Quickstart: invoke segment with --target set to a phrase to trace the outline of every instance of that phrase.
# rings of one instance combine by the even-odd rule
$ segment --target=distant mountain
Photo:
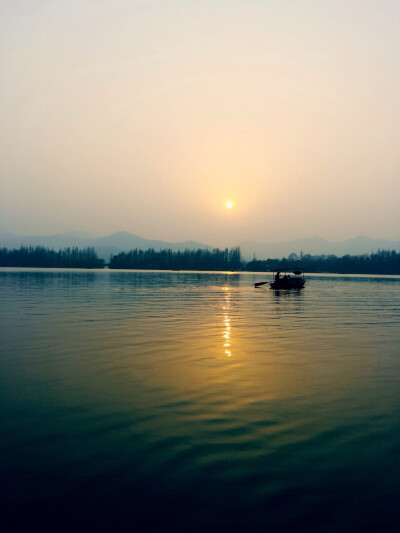
[[[354,255],[369,254],[379,249],[400,251],[400,241],[395,241],[383,239],[375,239],[365,236],[361,236],[339,242],[332,242],[321,237],[314,237],[283,242],[271,243],[263,243],[248,241],[240,243],[242,253],[245,258],[252,258],[255,253],[257,259],[276,258],[285,257],[292,253],[317,255],[321,254],[342,256],[347,254]]]
[[[20,247],[21,245],[32,246],[38,245],[56,249],[75,246],[82,247],[92,246],[93,239],[76,235],[77,234],[58,234],[47,236],[23,236],[7,233],[8,234],[0,234],[0,246],[9,248]]]
[[[0,247],[18,248],[22,245],[34,246],[39,245],[55,249],[76,246],[80,248],[94,247],[100,257],[108,261],[110,255],[134,249],[146,249],[153,248],[157,250],[170,248],[175,251],[187,249],[205,249],[214,247],[193,241],[186,241],[177,243],[157,240],[150,240],[125,231],[120,231],[104,237],[95,237],[83,232],[75,232],[68,234],[59,234],[47,236],[20,236],[9,233],[0,233]],[[332,242],[321,237],[313,237],[283,242],[265,243],[247,241],[239,244],[244,258],[248,260],[252,258],[255,253],[257,259],[276,258],[285,257],[292,253],[301,253],[314,255],[323,254],[333,254],[341,257],[346,254],[355,255],[374,252],[380,249],[400,251],[400,241],[395,241],[383,239],[375,239],[365,236],[360,236],[340,242]]]
[[[153,248],[157,250],[170,248],[175,251],[187,249],[205,249],[213,247],[194,241],[186,241],[177,243],[155,240],[150,240],[130,233],[125,231],[120,231],[104,237],[93,237],[82,232],[74,232],[70,234],[58,234],[47,236],[20,236],[9,233],[4,233],[0,234],[0,247],[13,248],[18,248],[22,245],[29,246],[45,246],[57,250],[61,248],[76,246],[80,248],[94,247],[99,257],[108,261],[111,254],[117,254],[123,251],[129,251],[133,249],[146,249]]]
[[[367,236],[360,236],[355,238],[346,240],[336,245],[340,252],[341,255],[350,254],[358,254],[375,252],[379,249],[384,250],[391,250],[400,251],[400,241],[396,241],[384,239],[373,239]],[[336,252],[336,255],[339,255],[339,252]]]
[[[68,235],[83,238],[90,238],[88,239],[96,238],[96,236],[88,232],[84,231],[73,231],[68,233]]]
[[[188,248],[193,249],[205,249],[210,247],[208,245],[193,241],[187,241],[175,243],[157,240],[150,240],[125,231],[120,231],[105,237],[96,238],[94,246],[96,247],[102,247],[109,246],[118,248],[124,251],[131,250],[136,248],[141,249],[146,249],[153,248],[157,250],[169,248],[176,251]]]

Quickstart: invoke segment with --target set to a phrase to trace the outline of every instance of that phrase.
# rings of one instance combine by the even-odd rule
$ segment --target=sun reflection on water
[[[225,292],[225,299],[223,307],[224,315],[223,313],[224,321],[223,319],[224,329],[223,328],[224,349],[225,354],[228,358],[232,356],[231,345],[231,327],[229,314],[230,308],[230,287],[225,286],[221,289]]]

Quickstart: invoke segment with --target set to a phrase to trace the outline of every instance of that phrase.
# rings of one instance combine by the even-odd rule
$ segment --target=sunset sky
[[[177,241],[192,239],[216,245],[234,244],[242,240],[277,241],[319,235],[336,241],[362,234],[400,240],[400,3],[396,0],[196,0],[45,0],[3,0],[0,5],[0,231],[24,234],[49,234],[82,230],[101,236],[123,229],[147,238]]]

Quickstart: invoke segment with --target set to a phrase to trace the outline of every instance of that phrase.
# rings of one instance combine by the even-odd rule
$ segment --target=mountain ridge
[[[214,247],[195,241],[171,242],[157,240],[147,239],[125,231],[119,231],[103,237],[82,237],[77,234],[82,232],[76,232],[65,234],[23,236],[9,233],[4,233],[0,234],[0,247],[13,248],[18,248],[21,246],[42,246],[57,249],[76,246],[80,248],[94,247],[100,258],[108,261],[111,254],[117,254],[124,251],[129,251],[136,248],[141,249],[146,249],[153,248],[157,250],[169,248],[175,251],[183,250],[187,248],[194,249],[206,249]]]
[[[368,254],[375,252],[379,249],[387,249],[400,251],[400,241],[384,239],[377,239],[362,235],[337,242],[330,241],[322,237],[318,236],[280,242],[260,243],[252,241],[246,241],[240,244],[243,256],[255,256],[259,259],[283,257],[293,253],[299,254],[321,255],[321,254],[342,256],[347,254],[352,255],[357,255]]]
[[[169,248],[175,251],[187,249],[211,249],[216,247],[191,240],[179,242],[171,242],[145,238],[126,231],[118,231],[106,236],[98,237],[91,236],[86,232],[73,232],[65,234],[26,236],[17,235],[9,232],[0,234],[0,246],[8,248],[18,248],[22,245],[29,246],[39,245],[55,249],[75,246],[80,247],[94,247],[100,257],[108,261],[110,255],[134,249],[146,249],[153,248],[157,250]],[[243,257],[249,261],[255,254],[257,259],[261,259],[285,257],[292,253],[317,255],[324,254],[341,256],[346,254],[353,255],[369,254],[380,249],[387,249],[400,251],[400,241],[373,238],[363,235],[337,242],[330,241],[322,237],[318,236],[279,242],[267,242],[247,241],[239,242]]]

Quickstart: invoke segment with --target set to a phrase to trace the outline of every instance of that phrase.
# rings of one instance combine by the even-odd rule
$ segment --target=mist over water
[[[276,292],[264,287],[254,290],[254,282],[266,280],[262,273],[221,273],[0,269],[0,326],[1,432],[0,436],[2,517],[12,524],[35,524],[61,529],[154,531],[167,528],[177,531],[395,531],[399,530],[400,372],[400,277],[308,276],[303,292]]]

